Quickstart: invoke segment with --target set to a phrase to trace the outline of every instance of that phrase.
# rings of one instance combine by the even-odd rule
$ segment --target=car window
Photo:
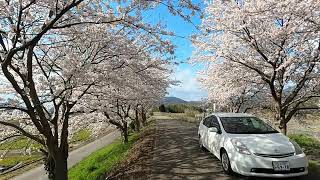
[[[220,126],[218,120],[216,116],[212,116],[211,119],[211,127],[215,127],[219,129]]]
[[[220,126],[218,120],[216,116],[211,116],[210,121],[210,127],[215,127],[219,130],[220,130]]]
[[[215,127],[219,130],[220,130],[220,126],[218,120],[216,116],[212,116],[205,118],[203,122],[204,125],[209,128],[214,127]]]
[[[210,117],[208,117],[203,120],[203,125],[205,125],[207,127],[211,126],[210,125]]]
[[[221,121],[225,131],[228,133],[243,134],[255,134],[274,133],[278,133],[278,131],[277,131],[267,124],[263,122],[263,121],[255,117],[223,117],[219,119],[221,120]]]
[[[265,123],[260,123],[257,121],[252,121],[252,126],[257,129],[261,129],[263,131],[268,131],[269,129],[269,125],[268,125]]]

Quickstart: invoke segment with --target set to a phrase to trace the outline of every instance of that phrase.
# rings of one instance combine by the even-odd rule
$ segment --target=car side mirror
[[[209,127],[209,132],[213,132],[218,133],[218,129],[215,127],[211,127],[210,129]]]

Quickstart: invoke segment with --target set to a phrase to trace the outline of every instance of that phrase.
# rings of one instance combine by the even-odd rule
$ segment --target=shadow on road
[[[197,136],[197,128],[195,124],[193,124],[181,121],[167,120],[162,120],[157,122],[157,129],[154,156],[152,162],[153,163],[149,180],[150,179],[195,179],[200,180],[204,179],[227,180],[246,180],[253,179],[264,180],[268,178],[252,178],[238,175],[228,176],[223,171],[219,160],[210,153],[199,148]],[[309,177],[303,177],[298,179],[310,180],[315,178]],[[285,180],[292,180],[298,178],[289,178]]]

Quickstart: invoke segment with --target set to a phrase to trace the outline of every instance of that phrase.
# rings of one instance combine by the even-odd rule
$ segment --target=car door
[[[222,136],[221,133],[221,129],[218,120],[216,116],[211,116],[210,118],[210,122],[207,132],[207,142],[208,150],[214,154],[215,156],[219,156],[220,145],[220,141]],[[212,127],[216,127],[218,130],[218,132],[210,132],[208,129]]]
[[[202,140],[203,146],[207,148],[208,146],[207,147],[208,135],[208,127],[210,122],[210,118],[209,117],[205,118],[202,122],[203,123],[199,125],[202,127],[199,128],[199,132]]]

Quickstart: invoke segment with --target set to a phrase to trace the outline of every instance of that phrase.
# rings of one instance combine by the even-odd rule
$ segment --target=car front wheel
[[[224,150],[222,150],[221,157],[221,161],[223,169],[226,174],[232,174],[233,172],[231,168],[230,162],[227,152]]]

